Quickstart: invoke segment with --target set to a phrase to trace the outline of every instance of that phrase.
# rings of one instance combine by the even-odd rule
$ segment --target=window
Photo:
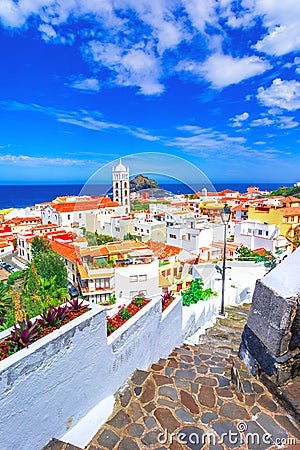
[[[138,291],[136,290],[134,291],[130,291],[130,297],[134,297],[138,295]]]
[[[80,212],[79,214],[79,219],[83,218],[82,217],[82,214]]]
[[[266,230],[266,236],[270,235],[269,234],[268,230],[267,232]]]
[[[67,219],[70,220],[71,216],[72,215],[68,214]]]
[[[169,237],[173,239],[176,239],[176,235],[174,234],[169,234]]]
[[[137,282],[138,280],[138,275],[132,275],[129,277],[130,281],[131,282]]]
[[[147,281],[147,274],[142,274],[144,275],[139,275],[139,281]]]
[[[262,230],[258,230],[258,235],[262,235]]]

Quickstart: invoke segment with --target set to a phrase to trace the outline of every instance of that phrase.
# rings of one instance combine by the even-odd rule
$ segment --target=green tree
[[[56,253],[52,251],[48,251],[44,252],[39,252],[34,259],[33,262],[39,277],[45,279],[50,279],[55,276],[55,280],[54,282],[56,290],[62,288],[66,288],[67,284],[67,272],[66,267],[64,261],[61,256]]]
[[[23,294],[28,295],[32,295],[36,293],[40,283],[39,278],[36,267],[35,266],[33,262],[28,265],[27,269],[24,270],[22,289]]]
[[[102,245],[107,243],[116,241],[116,239],[109,235],[103,234],[98,234],[97,230],[95,233],[97,245]]]
[[[0,281],[0,325],[2,325],[5,320],[5,319],[7,312],[11,307],[11,296],[6,285],[5,285],[3,281]]]
[[[123,239],[126,240],[137,240],[142,241],[142,237],[140,236],[129,233],[128,233],[124,235]]]
[[[51,245],[49,241],[45,238],[37,236],[35,236],[32,242],[31,247],[31,252],[34,259],[39,253],[43,253],[47,252],[51,250]]]
[[[236,255],[237,253],[238,257],[237,259],[241,261],[254,261],[257,259],[258,255],[247,247],[243,245],[236,250]]]
[[[40,298],[44,304],[44,305],[51,304],[56,306],[64,301],[68,298],[68,292],[67,288],[63,287],[57,288],[56,285],[56,275],[49,278],[40,278],[40,283],[37,292],[37,294]]]

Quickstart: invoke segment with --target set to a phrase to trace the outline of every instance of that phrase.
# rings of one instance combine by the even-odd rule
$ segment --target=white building
[[[86,231],[93,233],[98,232],[98,234],[102,234],[109,235],[120,240],[123,240],[125,235],[129,234],[134,234],[134,230],[133,219],[128,216],[103,214],[102,213],[94,214],[86,213]],[[124,205],[117,208],[118,212],[124,213],[125,209]]]
[[[165,243],[166,241],[166,225],[165,223],[154,218],[148,213],[136,213],[134,221],[134,229],[133,233],[134,235],[142,237],[142,241],[145,242],[151,241]]]
[[[2,240],[0,240],[0,258],[4,256],[6,256],[13,253],[14,249],[14,246],[10,242]]]
[[[42,212],[42,223],[44,224],[53,223],[70,230],[74,228],[79,228],[86,227],[86,214],[97,214],[100,212],[103,214],[110,215],[118,213],[119,203],[113,201],[108,197],[99,197],[88,201],[66,202],[64,203],[50,204],[45,207]]]
[[[290,245],[284,236],[279,235],[279,228],[277,228],[275,224],[265,223],[261,223],[260,221],[250,220],[241,222],[237,222],[235,226],[234,241],[242,244],[252,250],[263,248],[268,251],[270,251],[274,254],[276,250],[280,250],[289,252],[289,247]]]
[[[186,250],[190,252],[194,252],[195,254],[199,254],[199,249],[204,247],[209,248],[214,241],[222,240],[223,226],[212,224],[208,222],[198,222],[193,219],[187,219],[184,224],[181,225],[167,226],[167,236],[166,243]]]
[[[108,301],[110,295],[114,293],[117,298],[119,303],[130,299],[137,294],[141,292],[148,296],[158,295],[160,293],[159,280],[158,259],[154,257],[153,252],[146,244],[134,241],[124,241],[111,243],[105,245],[85,248],[80,250],[80,255],[78,267],[82,292],[83,296],[93,302],[101,303]]]
[[[113,168],[112,174],[113,186],[113,198],[114,202],[117,202],[125,207],[125,214],[129,214],[130,210],[130,191],[129,172],[129,168],[124,166],[120,160],[119,165]]]

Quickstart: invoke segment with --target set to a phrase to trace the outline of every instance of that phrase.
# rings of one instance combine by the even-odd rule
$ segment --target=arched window
[[[118,190],[116,190],[116,196],[120,195],[119,194]]]
[[[128,195],[128,191],[126,189],[124,192],[125,197],[126,196]]]
[[[119,184],[120,183],[116,182],[116,186],[114,186],[118,189],[119,188]]]
[[[126,181],[124,184],[124,188],[127,188],[128,186]]]

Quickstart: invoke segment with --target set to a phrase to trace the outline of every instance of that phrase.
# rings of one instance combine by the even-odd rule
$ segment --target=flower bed
[[[60,307],[51,306],[38,318],[31,321],[27,315],[26,320],[21,321],[14,325],[9,336],[0,343],[0,361],[6,358],[20,350],[26,347],[30,344],[45,336],[83,314],[90,309],[76,298],[69,301],[69,305],[59,306]]]
[[[143,296],[136,296],[131,302],[128,306],[123,305],[119,306],[119,310],[117,314],[111,318],[107,315],[107,337],[111,334],[117,329],[119,328],[128,320],[147,304],[151,301],[147,299]]]
[[[162,296],[162,311],[164,311],[174,300],[175,298],[176,297],[169,292],[167,290]]]

